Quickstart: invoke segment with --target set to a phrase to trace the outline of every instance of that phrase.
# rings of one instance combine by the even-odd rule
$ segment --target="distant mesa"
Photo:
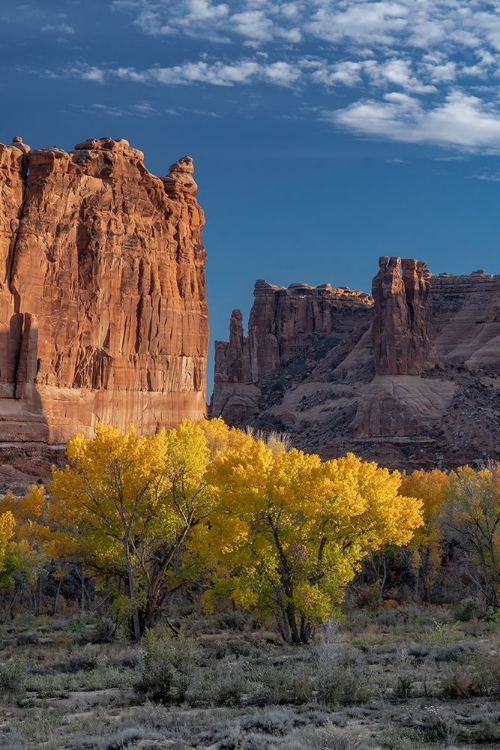
[[[216,342],[214,390],[209,411],[212,416],[220,415],[233,425],[286,431],[296,446],[331,458],[350,450],[389,467],[411,468],[436,466],[453,467],[469,462],[500,459],[500,278],[479,270],[461,277],[443,273],[434,278],[423,261],[382,256],[370,295],[326,284],[314,288],[302,283],[282,287],[256,281],[246,336],[239,309],[231,314],[229,341]]]

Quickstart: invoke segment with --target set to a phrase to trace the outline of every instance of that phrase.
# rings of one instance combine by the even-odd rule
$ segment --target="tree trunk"
[[[62,584],[63,578],[59,578],[58,584],[56,592],[54,602],[53,613],[54,617],[57,614],[58,600],[59,595]]]
[[[133,571],[128,540],[125,536],[123,543],[126,565],[126,570],[128,590],[128,594],[131,604],[131,629],[133,638],[135,642],[140,642],[142,633],[137,602],[137,598]]]
[[[290,631],[291,639],[291,643],[298,646],[301,642],[300,634],[296,619],[295,608],[293,602],[289,602],[285,608],[285,612],[287,621]]]

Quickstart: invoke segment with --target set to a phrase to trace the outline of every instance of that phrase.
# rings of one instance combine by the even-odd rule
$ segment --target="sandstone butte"
[[[176,423],[184,416],[197,420],[205,415],[208,321],[205,291],[205,252],[202,242],[203,212],[197,203],[192,160],[186,156],[171,166],[168,176],[158,179],[145,168],[143,154],[124,141],[107,138],[86,140],[69,153],[54,147],[32,151],[17,137],[9,147],[0,143],[0,441],[27,447],[46,444],[64,444],[77,430],[91,436],[98,420],[125,428],[132,422],[145,434]]]
[[[342,287],[293,284],[287,288],[256,281],[246,337],[240,311],[231,314],[229,341],[216,342],[215,377],[210,413],[238,426],[250,425],[257,429],[284,431],[295,446],[331,458],[349,451],[392,468],[451,467],[491,459],[500,461],[500,278],[480,271],[461,276],[443,274],[433,277],[424,263],[417,260],[381,257],[371,296]]]

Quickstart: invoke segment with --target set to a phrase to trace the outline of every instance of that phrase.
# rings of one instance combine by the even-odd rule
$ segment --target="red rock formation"
[[[309,349],[313,350],[316,340],[323,335],[339,334],[348,326],[355,324],[356,315],[362,314],[374,304],[368,294],[351,290],[345,287],[332,288],[330,284],[314,287],[303,284],[292,284],[287,288],[271,285],[259,279],[255,285],[254,293],[255,301],[250,313],[248,329],[250,356],[251,382],[258,382],[267,376],[280,364],[285,364],[298,355]]]
[[[217,342],[216,375],[210,413],[221,414],[234,425],[287,432],[294,446],[319,453],[325,458],[341,455],[349,450],[393,468],[408,469],[440,465],[451,468],[473,461],[500,460],[500,277],[478,271],[466,276],[431,275],[420,261],[383,258],[373,284],[374,301],[361,293],[293,285],[288,290],[257,282],[248,338],[243,337],[241,315],[232,314],[230,342]]]
[[[436,362],[433,352],[428,299],[430,285],[429,281],[430,273],[425,271],[426,263],[410,259],[390,258],[384,256],[379,259],[379,272],[373,280],[372,293],[375,303],[372,336],[376,374],[387,375],[417,375]]]
[[[17,238],[22,211],[24,188],[27,169],[26,153],[29,149],[16,138],[11,146],[0,145],[0,267],[2,271],[0,275],[0,397],[10,397],[14,395],[15,378],[20,348],[22,318],[15,306],[15,300],[9,288],[9,282],[15,243]]]
[[[249,316],[248,337],[244,337],[241,312],[237,310],[231,314],[229,342],[216,342],[215,355],[215,383],[210,412],[213,416],[223,416],[230,424],[237,424],[258,414],[262,383],[278,369],[283,369],[296,358],[309,353],[313,355],[318,344],[324,345],[324,339],[340,339],[355,332],[364,330],[369,323],[367,316],[373,303],[369,295],[346,288],[333,288],[328,284],[314,288],[304,284],[292,284],[288,288],[271,285],[262,280],[255,282],[254,294],[255,300]]]
[[[215,356],[214,393],[212,397],[211,408],[213,415],[223,415],[230,424],[243,423],[258,412],[258,400],[260,392],[252,383],[249,342],[243,331],[242,315],[240,310],[233,310],[230,319],[229,341],[215,341]]]
[[[205,371],[208,335],[204,274],[205,253],[200,236],[205,217],[196,200],[192,160],[186,156],[170,168],[170,174],[162,180],[150,174],[144,166],[142,153],[130,147],[126,140],[104,139],[81,142],[70,154],[56,148],[36,150],[27,156],[18,144],[0,147],[0,195],[3,199],[0,220],[0,259],[3,270],[0,291],[1,332],[9,346],[1,346],[0,383],[4,383],[0,408],[4,439],[40,439],[58,443],[66,441],[77,429],[90,434],[97,420],[125,427],[132,421],[143,432],[152,432],[160,425],[171,425],[184,416],[198,420],[205,412]],[[30,171],[25,181],[27,160]]]
[[[480,270],[468,275],[457,276],[448,274],[441,274],[431,279],[432,326],[435,345],[441,360],[447,364],[464,365],[470,370],[483,368],[500,376],[500,277],[491,275]]]

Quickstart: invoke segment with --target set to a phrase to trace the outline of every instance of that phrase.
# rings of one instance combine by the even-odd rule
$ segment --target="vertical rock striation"
[[[27,155],[29,149],[17,136],[10,147],[0,144],[0,398],[14,396],[16,374],[20,352],[22,331],[22,316],[19,311],[15,296],[10,291],[10,279],[15,247],[22,215],[27,169]]]
[[[184,416],[194,419],[204,416],[208,327],[204,274],[205,252],[202,243],[203,212],[197,203],[192,161],[188,156],[171,166],[169,175],[162,179],[152,176],[143,164],[143,153],[130,147],[127,141],[106,138],[86,140],[69,153],[53,147],[29,152],[18,142],[9,147],[0,146],[0,261],[2,265],[0,292],[0,334],[4,340],[0,352],[0,418],[3,422],[4,440],[37,439],[64,443],[78,429],[90,435],[97,420],[125,427],[132,422],[144,433],[176,422]]]
[[[430,306],[428,302],[430,287],[430,274],[426,269],[426,263],[417,260],[382,256],[379,260],[379,271],[373,280],[372,295],[375,302],[372,339],[376,374],[384,375],[418,375],[435,362],[432,343]]]

